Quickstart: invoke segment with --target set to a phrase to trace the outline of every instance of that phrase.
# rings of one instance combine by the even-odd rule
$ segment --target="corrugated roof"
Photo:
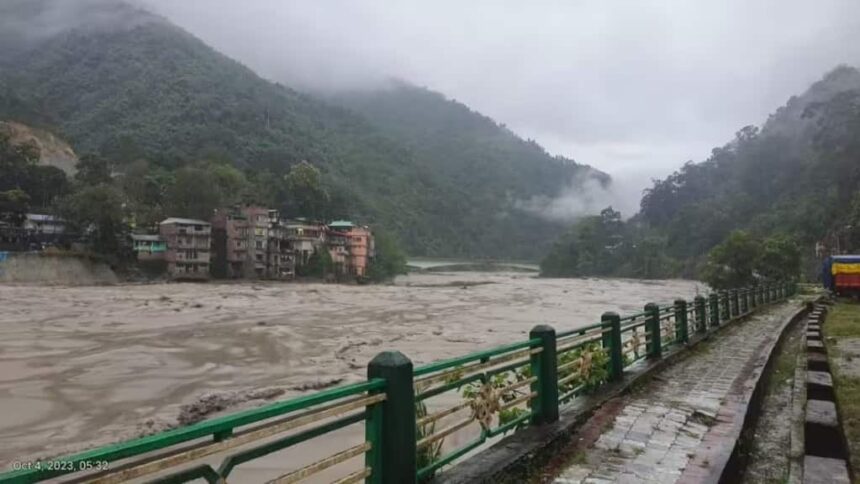
[[[334,228],[349,228],[354,227],[354,224],[350,221],[340,220],[330,222],[329,227]]]
[[[133,240],[142,241],[152,241],[154,242],[159,241],[163,241],[159,235],[143,234],[132,234],[131,237]]]
[[[43,221],[63,223],[64,221],[60,218],[53,215],[43,214],[27,213],[26,216],[27,220],[36,221]]]
[[[860,262],[860,255],[835,255],[831,257],[832,261],[837,262]]]
[[[200,225],[210,225],[209,223],[201,220],[183,218],[171,217],[166,219],[159,223],[159,225],[168,224],[177,224]]]

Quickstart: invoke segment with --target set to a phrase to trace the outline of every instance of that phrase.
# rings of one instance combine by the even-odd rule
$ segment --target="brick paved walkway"
[[[576,463],[566,467],[554,482],[558,484],[623,482],[671,483],[678,481],[688,465],[706,466],[710,464],[703,456],[705,435],[720,417],[720,408],[730,397],[730,390],[735,382],[743,383],[762,348],[777,337],[778,329],[797,309],[797,304],[781,304],[765,313],[725,329],[714,338],[695,347],[690,355],[659,373],[650,382],[622,399],[621,409],[592,446],[573,459]]]

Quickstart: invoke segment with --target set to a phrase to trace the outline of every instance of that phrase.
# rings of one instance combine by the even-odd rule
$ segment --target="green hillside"
[[[689,164],[666,179],[655,183],[642,200],[641,213],[643,220],[667,232],[670,254],[680,257],[695,257],[722,241],[734,229],[742,228],[761,234],[782,233],[796,237],[806,247],[823,240],[848,218],[852,201],[860,188],[860,74],[855,68],[842,66],[832,71],[803,94],[792,98],[772,115],[760,129],[752,126],[743,128],[732,142],[714,150],[710,158],[700,164]]]
[[[174,171],[206,163],[226,163],[240,169],[249,181],[264,187],[247,192],[261,194],[264,202],[288,206],[281,178],[303,159],[320,169],[330,200],[325,216],[348,217],[385,226],[396,233],[411,254],[472,257],[536,258],[560,227],[514,208],[519,200],[537,195],[553,196],[578,173],[591,170],[565,160],[553,159],[534,143],[524,141],[488,119],[435,95],[384,96],[345,108],[267,81],[161,18],[120,3],[105,1],[77,11],[70,29],[42,35],[11,30],[15,17],[39,26],[39,16],[61,2],[15,0],[0,6],[0,39],[15,40],[16,48],[0,55],[0,117],[48,128],[68,140],[79,154],[98,154],[110,161],[114,171],[124,173],[128,165],[146,159],[168,186]],[[433,113],[434,119],[418,116],[400,128],[375,114],[391,110],[408,117],[417,113]],[[434,128],[423,131],[417,126],[430,120],[432,126],[469,127],[457,135]],[[379,111],[367,103],[380,102]]]
[[[793,244],[799,249],[807,274],[815,274],[818,263],[814,248],[820,242],[825,250],[860,251],[860,72],[852,67],[840,66],[815,83],[803,94],[793,97],[760,127],[748,126],[739,130],[734,140],[713,150],[709,158],[699,163],[688,163],[665,179],[656,181],[642,199],[640,213],[627,224],[619,225],[609,218],[604,223],[596,217],[574,228],[554,249],[544,263],[546,274],[568,275],[592,272],[635,275],[626,270],[634,260],[633,267],[648,267],[650,275],[700,275],[707,253],[739,229],[760,240],[772,238],[772,245]],[[597,258],[604,262],[600,271],[591,271],[591,266],[570,255],[583,252],[571,249],[577,242],[587,241],[595,248],[587,259]],[[608,250],[607,239],[612,241],[612,250]]]

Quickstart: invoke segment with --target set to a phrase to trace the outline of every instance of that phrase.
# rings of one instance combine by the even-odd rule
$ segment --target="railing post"
[[[676,339],[682,344],[686,344],[689,339],[687,304],[686,300],[682,299],[676,299],[674,304],[675,312],[676,334]]]
[[[719,295],[720,301],[719,303],[720,307],[720,322],[727,322],[730,318],[729,297],[727,291],[720,291]]]
[[[649,358],[658,359],[662,357],[662,344],[661,339],[659,306],[654,303],[649,303],[644,306],[646,322],[646,338],[650,337],[650,346],[648,349],[648,354]]]
[[[415,396],[413,382],[413,364],[406,356],[397,351],[387,351],[379,354],[371,360],[368,366],[368,379],[382,378],[386,381],[386,400],[382,403],[381,448],[381,468],[372,468],[372,474],[379,472],[377,482],[388,484],[415,483],[417,470],[416,421]]]
[[[750,308],[749,307],[749,289],[744,287],[741,291],[741,314],[745,314],[749,312]]]
[[[719,306],[719,302],[718,295],[712,292],[709,296],[709,298],[710,326],[718,326],[720,322]]]
[[[740,314],[740,305],[739,292],[736,288],[731,291],[732,305],[732,309],[731,314],[732,318],[738,317]]]
[[[529,332],[529,339],[540,339],[542,351],[531,356],[531,370],[538,380],[532,383],[532,391],[536,392],[537,396],[533,401],[533,409],[535,413],[531,419],[531,424],[536,425],[554,422],[559,419],[557,354],[556,335],[555,329],[547,325],[537,325]]]
[[[624,361],[620,322],[620,316],[614,312],[606,312],[601,316],[602,328],[602,340],[603,346],[608,352],[610,359],[610,381],[616,381],[621,380],[623,376]]]
[[[699,295],[695,297],[694,302],[696,316],[696,320],[698,324],[696,330],[697,332],[702,333],[706,332],[708,323],[707,319],[706,302],[705,297]]]

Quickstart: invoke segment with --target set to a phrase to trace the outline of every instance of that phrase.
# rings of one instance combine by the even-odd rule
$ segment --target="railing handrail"
[[[457,367],[469,362],[479,361],[485,358],[489,358],[518,350],[535,347],[540,343],[540,339],[532,339],[524,341],[500,346],[468,354],[464,356],[434,362],[414,368],[414,376],[421,376],[438,371]]]
[[[65,465],[42,469],[25,469],[5,474],[0,474],[0,482],[34,482],[29,478],[45,479],[68,473],[63,469],[72,468],[74,464],[105,461],[110,462],[147,453],[224,432],[229,432],[238,427],[260,422],[319,404],[333,401],[366,392],[385,389],[386,381],[382,379],[373,379],[368,381],[345,385],[243,411],[166,431],[86,451],[57,459],[45,459],[45,461],[62,461]]]

